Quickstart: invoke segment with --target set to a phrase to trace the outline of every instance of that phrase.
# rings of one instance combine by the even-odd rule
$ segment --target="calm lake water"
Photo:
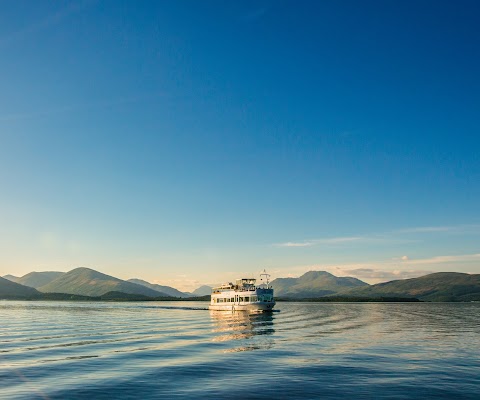
[[[365,398],[422,399],[427,398],[480,399],[480,303],[453,304],[401,303],[374,304],[370,303],[277,303],[278,313],[255,315],[205,311],[208,303],[178,302],[119,303],[32,302],[0,301],[0,399],[36,399],[193,398],[197,399],[304,398]]]

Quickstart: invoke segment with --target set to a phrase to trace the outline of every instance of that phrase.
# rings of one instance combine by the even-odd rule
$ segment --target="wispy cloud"
[[[480,233],[480,225],[476,224],[461,224],[463,225],[441,226],[433,226],[415,227],[396,230],[392,231],[391,234],[413,234],[417,233],[421,234],[423,233],[427,234],[432,233],[446,233],[459,234]]]
[[[275,246],[280,247],[309,247],[314,245],[316,243],[312,242],[287,242],[283,243],[275,244]]]
[[[395,231],[391,232],[394,233],[421,233],[440,232],[447,232],[457,227],[440,226],[434,227],[436,226],[432,226],[430,227],[418,227],[402,229]]]
[[[366,238],[358,237],[332,237],[334,238],[329,238],[309,240],[301,242],[288,242],[275,244],[275,246],[280,247],[309,247],[322,244],[339,244],[343,243],[359,241]]]
[[[471,262],[480,261],[480,254],[468,254],[464,255],[455,255],[437,256],[425,259],[420,259],[406,260],[406,264],[415,265],[437,264],[452,263],[466,263]]]
[[[363,237],[337,237],[335,238],[331,238],[323,240],[324,243],[335,244],[339,243],[354,242],[365,240],[370,240],[373,238]]]
[[[459,225],[457,226],[442,226],[416,227],[401,229],[380,233],[341,237],[310,239],[302,241],[291,241],[273,244],[276,247],[295,248],[310,247],[320,245],[332,245],[345,244],[354,242],[369,243],[373,243],[378,244],[382,242],[390,244],[393,242],[398,243],[413,242],[415,238],[407,239],[408,234],[433,234],[437,233],[462,234],[480,234],[480,225]]]

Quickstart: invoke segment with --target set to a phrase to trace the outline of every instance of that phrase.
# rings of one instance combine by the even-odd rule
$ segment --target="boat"
[[[264,270],[260,276],[265,277],[265,281],[261,278],[262,283],[256,286],[256,279],[252,278],[247,278],[237,279],[235,283],[229,282],[221,285],[212,289],[211,300],[209,307],[210,310],[221,311],[236,311],[265,312],[272,311],[276,303],[274,299],[274,290],[271,286],[269,281],[270,275]]]

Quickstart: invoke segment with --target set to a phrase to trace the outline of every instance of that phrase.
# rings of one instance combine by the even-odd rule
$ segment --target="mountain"
[[[417,278],[398,280],[376,284],[368,287],[352,289],[347,295],[374,297],[388,296],[389,297],[414,297],[426,301],[480,301],[480,274],[472,274],[449,272],[441,272],[427,275]]]
[[[298,278],[278,278],[271,282],[271,286],[275,289],[275,296],[279,297],[300,298],[309,298],[320,297],[329,295],[342,294],[351,289],[357,287],[369,286],[368,284],[356,278],[350,277],[337,277],[325,271],[310,271]]]
[[[36,289],[22,285],[0,277],[0,299],[11,298],[21,298],[35,296],[40,294]]]
[[[18,279],[21,279],[19,277],[8,274],[8,275],[3,276],[3,278],[13,282],[17,282]]]
[[[156,291],[167,295],[173,297],[190,297],[190,295],[186,293],[184,293],[174,288],[167,286],[160,285],[156,284],[152,284],[146,281],[139,279],[128,279],[127,282],[129,282],[144,286]]]
[[[23,285],[35,288],[38,288],[45,285],[49,283],[60,276],[64,274],[63,272],[49,271],[44,272],[32,272],[25,275],[19,278],[15,282]]]
[[[194,290],[191,294],[194,296],[206,296],[211,294],[212,293],[212,289],[210,286],[204,285]]]
[[[161,293],[141,285],[119,279],[99,272],[92,269],[80,267],[70,271],[60,276],[49,283],[38,288],[39,291],[49,293],[61,293],[74,294],[88,296],[99,296],[112,291],[156,297],[163,296],[168,297],[165,293]]]

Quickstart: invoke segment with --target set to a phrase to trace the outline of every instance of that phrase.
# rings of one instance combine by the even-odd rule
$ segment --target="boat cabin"
[[[271,311],[275,304],[273,296],[273,288],[269,287],[268,276],[266,282],[256,286],[256,279],[252,278],[247,278],[237,279],[234,284],[230,281],[212,289],[211,303],[209,307],[212,310],[218,310],[239,311],[243,310],[258,311]],[[264,275],[269,275],[265,273]]]

